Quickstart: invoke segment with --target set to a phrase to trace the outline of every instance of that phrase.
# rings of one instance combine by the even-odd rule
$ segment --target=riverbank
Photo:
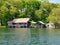
[[[6,28],[6,26],[0,26],[0,28]]]

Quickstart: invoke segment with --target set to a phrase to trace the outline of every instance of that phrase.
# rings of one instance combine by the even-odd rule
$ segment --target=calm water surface
[[[45,29],[31,28],[32,29],[28,28],[30,29],[26,28],[16,28],[12,29],[4,28],[0,28],[0,45],[60,45],[60,29]]]

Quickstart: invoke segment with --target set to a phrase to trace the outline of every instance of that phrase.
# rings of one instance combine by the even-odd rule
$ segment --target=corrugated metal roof
[[[16,18],[18,19],[14,19],[13,22],[16,23],[26,23],[31,19],[29,18]]]

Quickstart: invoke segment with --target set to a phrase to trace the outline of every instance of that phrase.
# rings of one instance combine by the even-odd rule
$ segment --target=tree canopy
[[[60,10],[59,12],[60,8],[60,5],[58,4],[51,3],[47,0],[40,1],[36,0],[11,0],[13,1],[9,0],[0,0],[0,21],[1,25],[7,25],[7,22],[14,19],[15,18],[24,18],[28,17],[32,19],[34,21],[38,21],[38,20],[42,21],[46,23],[47,22],[51,22],[49,21],[53,22],[57,22],[60,23],[59,20],[60,20],[59,16],[60,12],[59,14]],[[52,21],[52,19],[53,19],[53,20]]]
[[[58,8],[51,9],[53,10],[51,12],[47,19],[49,22],[58,23],[60,23],[60,7]]]

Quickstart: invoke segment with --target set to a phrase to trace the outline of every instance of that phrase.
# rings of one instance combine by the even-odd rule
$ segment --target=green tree
[[[7,14],[8,10],[5,6],[1,6],[3,7],[0,7],[0,18],[1,24],[2,26],[5,20],[6,12]]]
[[[56,8],[52,9],[52,11],[47,19],[48,22],[56,23],[60,23],[60,8]]]
[[[46,22],[46,18],[48,17],[50,13],[53,8],[57,8],[58,6],[55,4],[47,2],[41,2],[40,9],[36,11],[35,12],[35,16],[36,16],[38,20],[40,20],[44,22]]]

